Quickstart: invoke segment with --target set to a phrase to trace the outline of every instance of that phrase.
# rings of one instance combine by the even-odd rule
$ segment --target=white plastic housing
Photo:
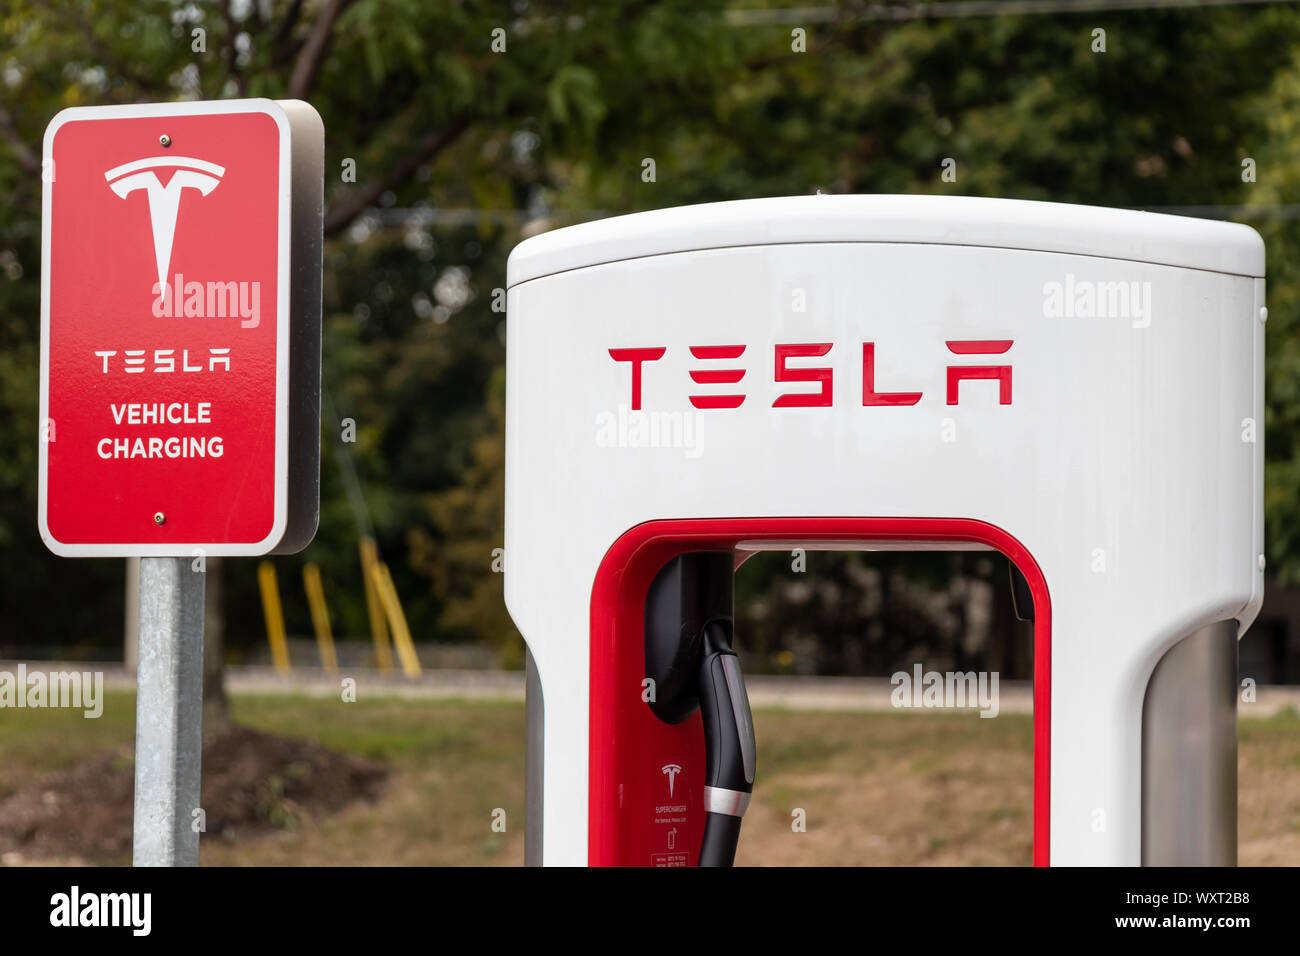
[[[1139,861],[1141,706],[1147,680],[1165,649],[1200,626],[1229,618],[1248,626],[1262,599],[1263,244],[1246,226],[1119,210],[992,199],[871,196],[812,196],[703,205],[625,216],[547,233],[519,244],[509,259],[505,601],[535,658],[545,697],[544,853],[547,864],[587,863],[589,656],[593,578],[610,545],[633,526],[656,519],[780,516],[861,516],[976,519],[1002,528],[1026,547],[1041,568],[1051,600],[1051,863],[1136,865]],[[818,382],[775,382],[776,345],[831,343],[823,357],[788,359],[788,368],[832,368],[831,406],[773,407],[779,395],[819,392]],[[632,398],[632,363],[611,358],[610,349],[663,347],[663,357],[641,365],[641,410],[668,428],[669,447],[640,447]],[[948,367],[1011,366],[1011,402],[1003,405],[997,380],[961,381],[956,405],[948,404]],[[874,343],[874,391],[922,393],[914,405],[863,405],[863,343]],[[694,359],[690,346],[745,345],[734,361]],[[697,383],[692,370],[744,368],[737,385]],[[744,393],[737,408],[696,409],[688,396]],[[946,342],[1013,342],[1001,354],[955,354]]]

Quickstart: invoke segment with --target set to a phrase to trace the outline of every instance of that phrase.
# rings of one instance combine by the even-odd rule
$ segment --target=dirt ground
[[[208,827],[200,846],[204,865],[519,865],[523,859],[523,707],[514,703],[380,700],[350,705],[285,696],[235,699],[235,716],[245,727],[205,755],[204,801]],[[1032,724],[1028,717],[1005,715],[993,721],[962,714],[867,714],[758,711],[754,717],[761,748],[755,802],[746,817],[738,865],[1025,865],[1031,860]],[[126,863],[130,844],[132,699],[111,698],[102,721],[79,721],[47,711],[0,719],[0,863]],[[1242,720],[1240,731],[1240,863],[1300,865],[1300,715],[1285,713],[1273,718]],[[791,828],[796,812],[807,823],[803,833]]]
[[[201,804],[205,841],[231,843],[269,833],[296,830],[306,816],[326,816],[355,801],[372,801],[379,793],[388,771],[375,761],[326,749],[314,741],[273,735],[247,727],[232,726],[204,741]],[[129,864],[131,855],[134,765],[131,747],[123,748],[30,780],[0,804],[0,854],[35,860],[65,859],[104,864]]]

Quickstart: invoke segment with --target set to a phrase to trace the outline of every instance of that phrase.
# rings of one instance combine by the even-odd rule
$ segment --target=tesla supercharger
[[[528,862],[554,864],[694,865],[706,817],[704,729],[698,711],[674,724],[655,713],[647,652],[647,601],[656,578],[680,554],[744,555],[767,549],[997,549],[1015,563],[1033,596],[1034,668],[1033,858],[1036,864],[1234,864],[1236,857],[1236,642],[1257,613],[1263,593],[1262,486],[1264,247],[1247,226],[1115,209],[967,197],[816,196],[669,208],[561,229],[523,241],[509,257],[505,581],[506,605],[529,647]],[[760,791],[763,739],[756,741]]]

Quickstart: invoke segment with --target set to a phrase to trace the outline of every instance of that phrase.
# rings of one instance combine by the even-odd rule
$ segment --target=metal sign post
[[[190,559],[162,557],[141,559],[138,652],[133,857],[134,866],[196,866],[198,862],[202,715],[205,572],[194,570]]]
[[[199,834],[205,563],[208,558],[293,553],[307,547],[316,532],[319,508],[320,373],[324,131],[320,118],[306,102],[247,100],[72,108],[59,113],[47,127],[43,153],[42,312],[38,526],[48,549],[64,557],[139,557],[134,863],[141,866],[197,865]]]

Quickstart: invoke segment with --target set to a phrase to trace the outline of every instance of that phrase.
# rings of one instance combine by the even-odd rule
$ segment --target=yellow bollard
[[[388,568],[385,563],[380,562],[375,565],[375,585],[388,616],[389,624],[404,673],[407,677],[415,677],[420,675],[421,669],[404,615]]]
[[[326,601],[319,567],[314,563],[305,563],[303,569],[303,580],[319,650],[322,667],[328,673],[338,673],[338,666]]]
[[[275,569],[271,561],[263,559],[258,568],[258,577],[272,658],[276,670],[281,673],[287,673],[291,670],[283,615]]]
[[[376,665],[381,672],[392,672],[393,666],[383,605],[376,586],[377,548],[373,538],[363,536],[359,545],[363,575],[363,583],[375,651]]]

